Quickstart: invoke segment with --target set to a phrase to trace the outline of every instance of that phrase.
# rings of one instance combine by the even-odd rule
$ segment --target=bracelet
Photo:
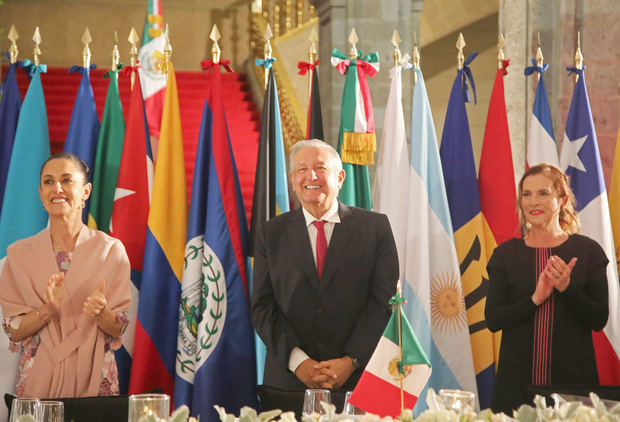
[[[36,312],[37,317],[42,321],[46,323],[50,322],[49,321],[49,319],[47,319],[41,315],[40,308],[35,310]]]

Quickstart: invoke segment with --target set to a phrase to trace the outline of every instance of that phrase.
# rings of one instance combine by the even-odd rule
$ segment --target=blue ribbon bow
[[[475,104],[477,104],[477,97],[474,79],[469,65],[475,58],[479,54],[476,52],[472,52],[469,56],[463,63],[463,69],[459,70],[459,72],[461,77],[463,93],[465,102],[470,102],[471,98],[470,97],[468,83],[468,78],[471,84],[474,95]]]
[[[96,69],[96,64],[91,64],[88,69],[82,66],[76,66],[78,65],[73,66],[69,69],[68,73],[74,73],[76,72],[82,74],[85,72],[83,71],[89,71],[95,69]]]
[[[569,73],[568,72],[568,76],[571,76],[572,74],[576,74],[580,76],[578,77],[583,77],[583,71],[586,69],[586,65],[582,65],[582,69],[579,69],[575,67],[568,66],[566,69]]]
[[[37,68],[38,69],[39,69],[41,73],[46,73],[47,71],[47,65],[43,64],[41,64],[37,66],[30,60],[29,59],[25,59],[20,67],[27,73],[30,79],[32,78]]]
[[[541,67],[537,66],[537,63],[535,58],[531,58],[532,66],[524,68],[524,74],[527,76],[531,75],[532,73],[537,72],[542,75],[542,73],[546,71],[550,65],[546,64],[545,64]]]
[[[274,57],[267,59],[255,59],[255,62],[256,66],[262,66],[266,68],[267,69],[271,68],[273,63],[276,61],[276,58],[272,58]]]

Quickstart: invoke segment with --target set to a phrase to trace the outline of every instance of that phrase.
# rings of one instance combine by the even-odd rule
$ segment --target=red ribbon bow
[[[230,60],[220,60],[220,61],[216,63],[211,60],[205,60],[201,62],[201,66],[203,70],[208,70],[213,69],[218,65],[223,67],[226,71],[230,73],[234,72],[232,68],[229,66],[230,62]]]
[[[509,65],[510,61],[510,59],[507,59],[502,61],[502,73],[503,75],[507,75],[507,70],[506,70]]]
[[[359,59],[357,61],[358,72],[360,70],[366,75],[373,77],[377,74],[378,70],[367,62]]]
[[[138,73],[138,69],[142,67],[140,66],[142,65],[138,64],[135,66],[124,66],[119,72],[120,75],[124,76],[128,76],[132,74],[133,73]]]
[[[305,75],[308,71],[309,70],[315,70],[315,67],[319,65],[319,60],[317,60],[313,63],[300,61],[301,62],[298,62],[299,75]]]
[[[343,75],[347,72],[346,71],[350,64],[350,60],[346,59],[348,60],[343,60],[337,64],[336,68],[341,75]]]

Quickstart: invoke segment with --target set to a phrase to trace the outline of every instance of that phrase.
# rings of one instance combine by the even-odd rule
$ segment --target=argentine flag
[[[430,106],[422,72],[416,68],[417,78],[413,94],[411,154],[408,195],[408,223],[406,235],[406,254],[401,258],[404,262],[403,296],[408,299],[405,312],[433,368],[427,387],[431,387],[437,391],[442,388],[467,390],[473,392],[477,391],[463,290],[442,168]],[[415,413],[424,410],[426,387],[420,396]]]

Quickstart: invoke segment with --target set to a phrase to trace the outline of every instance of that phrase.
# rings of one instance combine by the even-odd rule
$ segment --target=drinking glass
[[[347,391],[345,397],[344,407],[343,410],[343,414],[354,416],[367,414],[366,413],[366,412],[361,409],[358,408],[350,402],[350,398],[352,394],[352,392],[351,391]]]
[[[308,389],[305,391],[304,400],[302,414],[305,416],[310,416],[314,414],[324,415],[326,413],[322,406],[321,407],[321,402],[325,402],[331,405],[331,398],[330,391],[326,389]]]
[[[439,396],[446,409],[455,411],[457,414],[461,414],[473,411],[475,404],[475,394],[468,391],[444,389],[439,390]]]
[[[163,394],[138,394],[129,396],[129,403],[128,422],[152,422],[167,421],[170,415],[170,399],[169,395]]]
[[[15,398],[12,402],[9,421],[12,422],[34,422],[38,412],[40,405],[39,399],[25,398]]]
[[[63,402],[57,401],[52,401],[44,400],[40,402],[39,415],[37,418],[37,422],[64,422],[64,406]]]

